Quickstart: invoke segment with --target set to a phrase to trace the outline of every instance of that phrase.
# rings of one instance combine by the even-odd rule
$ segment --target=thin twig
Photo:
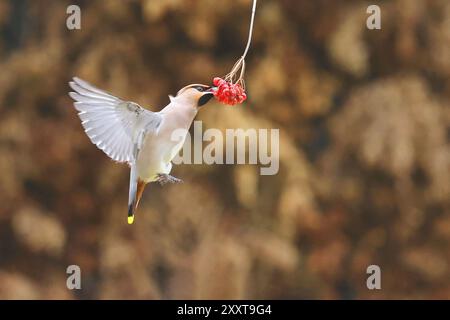
[[[245,89],[245,83],[243,79],[244,78],[245,68],[245,58],[249,50],[252,38],[253,28],[256,9],[257,0],[253,0],[253,4],[252,8],[250,24],[247,43],[243,54],[237,61],[234,65],[231,71],[225,76],[225,80],[228,82],[233,83],[235,78],[236,73],[240,70],[241,70],[240,75],[237,81],[236,82],[241,84],[244,89]]]
[[[251,19],[249,30],[248,39],[246,47],[243,55],[242,56],[242,57],[244,60],[247,54],[251,43],[253,30],[254,20],[256,9],[257,0],[253,0],[253,4],[252,8]]]

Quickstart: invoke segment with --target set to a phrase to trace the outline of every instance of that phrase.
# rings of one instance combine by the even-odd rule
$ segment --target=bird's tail
[[[144,189],[146,184],[145,182],[141,180],[137,177],[136,166],[134,163],[131,167],[130,178],[129,194],[128,209],[128,224],[132,224],[134,220],[134,215],[137,208]]]

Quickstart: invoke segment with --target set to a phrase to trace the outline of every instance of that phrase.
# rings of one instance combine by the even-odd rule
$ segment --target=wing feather
[[[134,150],[135,145],[139,143],[138,138],[143,132],[146,134],[152,134],[156,133],[162,119],[160,114],[145,109],[133,102],[123,100],[95,87],[87,82],[76,77],[69,84],[74,91],[69,93],[70,97],[75,100],[74,106],[78,112],[83,128],[93,144],[94,144],[106,154],[115,161],[132,163],[135,159]]]

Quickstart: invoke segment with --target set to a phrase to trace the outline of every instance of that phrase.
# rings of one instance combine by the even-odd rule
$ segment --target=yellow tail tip
[[[134,216],[128,216],[128,224],[133,224],[134,220]]]

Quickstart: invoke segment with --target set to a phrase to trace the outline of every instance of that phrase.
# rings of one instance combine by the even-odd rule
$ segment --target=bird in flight
[[[200,107],[206,104],[214,95],[216,87],[199,84],[192,84],[180,89],[175,97],[169,95],[170,103],[159,112],[153,112],[144,108],[133,102],[123,100],[95,87],[84,80],[75,77],[69,84],[74,91],[69,93],[70,97],[75,100],[74,105],[82,122],[84,130],[92,142],[113,160],[122,163],[127,163],[130,167],[130,178],[128,208],[128,223],[132,224],[134,220],[134,215],[146,184],[153,182],[158,182],[162,185],[169,183],[178,183],[183,181],[170,175],[172,167],[172,160],[178,153],[182,147],[188,131]],[[173,139],[173,132],[180,129],[185,132],[181,139]]]

